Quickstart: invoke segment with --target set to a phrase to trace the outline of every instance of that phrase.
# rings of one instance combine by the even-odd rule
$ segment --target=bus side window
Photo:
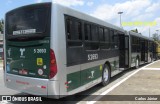
[[[103,49],[107,49],[108,48],[107,44],[108,45],[107,41],[105,41],[106,36],[104,35],[106,35],[105,31],[106,29],[102,27],[99,27],[99,34],[100,48]],[[108,35],[108,34],[107,33],[107,35]]]
[[[76,34],[75,32],[76,38],[76,40],[82,40],[82,25],[80,21],[75,21],[75,28]]]
[[[99,31],[100,45],[101,49],[109,49],[110,47],[110,40],[109,42],[110,37],[109,30],[107,28],[103,28],[101,27],[100,26]]]
[[[117,31],[111,30],[110,33],[110,39],[111,49],[118,49],[119,48],[119,44],[118,33]]]
[[[90,23],[86,23],[85,22],[84,27],[85,33],[84,31],[85,35],[85,46],[86,50],[97,50],[99,47],[99,41],[98,26],[97,25]]]
[[[98,27],[96,25],[92,25],[91,28],[91,34],[92,38],[91,41],[99,41],[98,31]]]
[[[109,42],[109,36],[110,38],[109,34],[109,30],[108,29],[104,29],[104,36],[105,42]]]
[[[137,37],[132,36],[131,39],[132,51],[132,52],[136,52],[137,48]]]
[[[86,24],[84,25],[85,33],[85,40],[91,40],[91,28],[90,24]]]
[[[110,45],[111,49],[114,49],[114,31],[112,29],[110,32],[110,39],[109,37],[110,41],[110,43],[111,47]]]
[[[82,23],[80,21],[78,24],[78,28],[79,40],[82,40]]]
[[[116,31],[114,33],[114,47],[115,49],[119,49],[119,33],[120,32]]]
[[[101,42],[104,42],[105,41],[104,32],[104,28],[100,27],[99,30],[99,38]]]
[[[139,52],[139,38],[137,38],[136,41],[136,51]]]
[[[109,49],[110,47],[110,38],[109,29],[105,28],[104,31],[104,37],[106,45],[105,49]]]
[[[67,42],[69,47],[82,46],[82,24],[80,20],[73,17],[67,17],[66,20],[66,34]]]
[[[71,28],[72,22],[68,17],[66,20],[66,25],[67,35],[67,39],[71,39]]]

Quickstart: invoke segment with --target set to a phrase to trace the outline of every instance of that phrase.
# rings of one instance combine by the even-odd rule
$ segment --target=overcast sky
[[[1,0],[0,7],[0,20],[2,17],[3,19],[6,12],[13,9],[24,5],[36,3],[43,2],[53,1],[72,8],[77,10],[88,14],[96,17],[110,23],[115,25],[120,26],[120,18],[117,12],[121,11],[123,12],[122,17],[122,22],[133,22],[137,21],[144,22],[149,22],[156,21],[156,26],[126,26],[122,27],[126,30],[130,30],[133,29],[138,28],[138,31],[142,33],[143,35],[148,36],[149,36],[149,27],[151,31],[151,34],[155,33],[157,29],[160,29],[160,0]],[[159,33],[160,35],[160,30]]]

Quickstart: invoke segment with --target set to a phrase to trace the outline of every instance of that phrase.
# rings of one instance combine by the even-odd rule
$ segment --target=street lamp
[[[149,39],[150,37],[150,26],[149,28]]]
[[[121,20],[121,14],[124,12],[118,12],[118,13],[120,16],[120,27],[122,27]]]

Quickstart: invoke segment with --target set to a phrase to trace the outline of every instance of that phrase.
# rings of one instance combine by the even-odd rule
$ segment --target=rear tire
[[[111,73],[110,69],[108,65],[104,64],[103,70],[102,73],[102,85],[105,86],[109,83],[111,75]]]

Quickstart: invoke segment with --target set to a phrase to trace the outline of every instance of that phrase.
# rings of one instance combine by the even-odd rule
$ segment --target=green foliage
[[[159,41],[159,35],[156,33],[155,32],[152,36],[152,37],[154,40],[155,41]]]
[[[136,29],[130,31],[137,33],[138,33],[138,30]]]
[[[2,18],[0,21],[0,30],[2,33],[3,35],[4,24],[4,20]]]

